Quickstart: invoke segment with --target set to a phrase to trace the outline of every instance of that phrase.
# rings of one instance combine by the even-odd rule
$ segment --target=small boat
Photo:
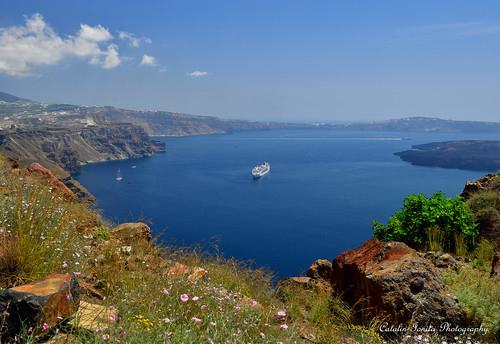
[[[269,173],[270,169],[270,165],[266,160],[264,163],[256,166],[252,169],[252,172],[251,172],[254,179],[257,179],[262,177]]]
[[[114,178],[118,181],[124,180],[123,179],[123,177],[122,177],[120,169],[118,169],[116,178]]]
[[[134,165],[130,168],[134,169],[138,166]]]

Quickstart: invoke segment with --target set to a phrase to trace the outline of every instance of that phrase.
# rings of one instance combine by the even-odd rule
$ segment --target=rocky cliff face
[[[165,150],[164,144],[150,139],[143,129],[131,124],[109,124],[105,126],[97,126],[58,128],[40,127],[29,129],[11,129],[0,132],[0,151],[9,158],[19,160],[22,166],[33,162],[39,162],[55,171],[59,178],[66,178],[67,174],[62,169],[71,172],[77,172],[82,164],[93,162],[143,157]]]

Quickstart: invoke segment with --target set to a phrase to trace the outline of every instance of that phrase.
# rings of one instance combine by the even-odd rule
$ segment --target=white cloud
[[[76,57],[88,60],[90,64],[95,64],[107,69],[117,67],[121,62],[117,45],[110,44],[104,49],[100,45],[113,39],[111,33],[105,28],[100,25],[94,27],[81,23],[79,32],[74,36],[63,37],[54,31],[45,21],[42,15],[36,14],[26,18],[24,26],[13,26],[0,29],[0,73],[11,75],[23,76],[30,75],[33,67],[44,65],[53,65],[68,57]]]
[[[90,41],[101,42],[107,41],[113,38],[109,31],[100,25],[95,26],[97,27],[92,27],[88,25],[84,24],[80,24],[81,28],[79,33],[79,37]]]
[[[157,64],[156,58],[150,55],[144,54],[141,60],[140,64],[143,65],[152,66],[156,66]]]
[[[130,46],[137,48],[138,47],[143,43],[148,43],[148,44],[152,43],[152,40],[146,37],[138,37],[131,33],[124,31],[119,31],[118,33],[120,39],[128,42]]]
[[[196,78],[204,77],[208,76],[209,73],[205,71],[201,71],[197,70],[186,74],[188,75],[188,76]]]

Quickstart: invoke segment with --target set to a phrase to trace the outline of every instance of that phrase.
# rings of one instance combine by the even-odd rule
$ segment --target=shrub
[[[482,228],[490,228],[494,226],[500,221],[500,194],[494,191],[483,191],[473,195],[467,202],[468,207],[469,207]]]
[[[442,192],[438,192],[429,197],[422,194],[410,195],[404,201],[403,208],[391,217],[386,226],[376,221],[374,223],[374,232],[375,236],[384,241],[392,240],[401,241],[417,249],[429,249],[429,241],[436,237],[443,241],[440,244],[444,250],[451,251],[462,251],[461,247],[465,246],[469,250],[473,249],[475,238],[478,234],[477,230],[477,226],[474,221],[474,217],[459,197],[453,198],[446,197]],[[441,232],[440,235],[436,235],[437,228]],[[432,232],[432,238],[429,237]]]

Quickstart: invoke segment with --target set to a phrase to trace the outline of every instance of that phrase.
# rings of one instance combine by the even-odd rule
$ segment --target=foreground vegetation
[[[354,337],[360,343],[376,343],[381,341],[375,331],[355,324],[348,309],[340,300],[329,295],[304,291],[284,289],[285,297],[276,295],[271,283],[272,275],[266,271],[252,268],[244,263],[215,256],[209,256],[192,249],[159,247],[146,240],[124,241],[113,236],[111,228],[96,211],[81,203],[69,200],[45,183],[26,177],[2,163],[0,169],[0,289],[16,286],[35,280],[55,271],[71,273],[77,276],[81,284],[90,285],[94,293],[82,294],[84,300],[116,310],[118,315],[110,317],[102,327],[89,331],[74,327],[63,327],[55,330],[70,333],[83,343],[158,343],[162,342],[183,343],[292,343],[307,342],[304,337],[318,338],[324,343],[338,343]],[[203,274],[193,280],[192,274],[176,271],[176,267],[204,270]],[[32,330],[28,329],[17,338],[21,342],[36,342]],[[300,307],[308,312],[298,311]]]

